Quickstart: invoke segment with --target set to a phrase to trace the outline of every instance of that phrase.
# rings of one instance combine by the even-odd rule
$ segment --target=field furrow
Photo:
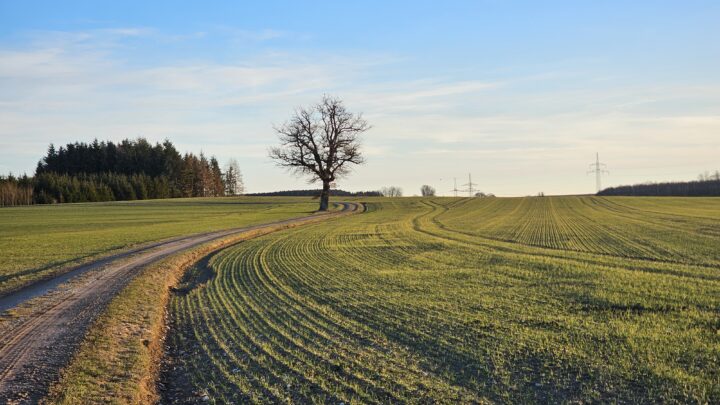
[[[591,402],[714,402],[720,398],[720,317],[720,272],[710,233],[696,231],[700,227],[718,227],[720,222],[706,201],[694,216],[683,216],[685,223],[672,219],[672,208],[650,206],[654,216],[645,219],[643,210],[627,210],[619,215],[604,202],[590,197],[514,199],[420,199],[378,200],[369,204],[367,213],[249,240],[216,254],[196,271],[208,273],[201,283],[187,279],[187,292],[173,297],[170,361],[175,370],[164,374],[164,382],[183,381],[186,399],[207,395],[210,402],[376,403]],[[673,242],[674,237],[659,231],[679,226],[704,241],[694,248]]]

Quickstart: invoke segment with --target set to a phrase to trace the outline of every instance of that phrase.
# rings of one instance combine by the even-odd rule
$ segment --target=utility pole
[[[472,186],[476,186],[477,184],[478,183],[473,183],[471,179],[471,175],[469,172],[468,177],[468,182],[469,183],[462,185],[467,187],[468,195],[470,197],[474,196],[473,195],[473,191],[477,190]]]
[[[601,178],[602,174],[609,174],[609,171],[605,170],[607,166],[599,161],[599,153],[596,152],[596,162],[589,165],[591,169],[586,173],[589,174],[594,172],[596,176],[596,189],[598,193],[602,190],[601,183]]]

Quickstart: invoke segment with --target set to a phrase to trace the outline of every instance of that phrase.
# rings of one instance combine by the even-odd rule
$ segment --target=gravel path
[[[0,403],[36,403],[45,396],[51,384],[58,379],[59,371],[68,363],[90,324],[98,316],[117,293],[122,290],[140,269],[169,256],[211,241],[239,233],[264,228],[318,221],[318,215],[248,227],[202,234],[167,241],[132,250],[84,265],[54,279],[43,281],[0,299],[0,383]],[[359,210],[360,204],[342,203],[344,209],[322,215],[328,218]]]

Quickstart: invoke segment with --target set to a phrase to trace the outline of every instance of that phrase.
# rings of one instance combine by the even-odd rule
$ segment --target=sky
[[[587,172],[597,152],[609,171],[602,186],[655,181],[695,179],[701,172],[720,170],[720,2],[714,1],[390,1],[336,2],[265,1],[261,2],[101,1],[0,1],[0,173],[32,173],[49,144],[144,137],[153,142],[170,139],[179,150],[216,156],[222,164],[233,157],[239,161],[248,193],[311,187],[305,179],[288,173],[269,160],[266,149],[278,143],[274,128],[289,119],[297,107],[313,105],[325,94],[341,97],[350,111],[362,114],[373,127],[362,138],[367,163],[336,183],[347,190],[373,190],[392,185],[401,187],[406,195],[418,194],[421,184],[433,185],[441,195],[452,195],[454,178],[461,189],[470,172],[477,189],[503,196],[594,193],[595,177]]]

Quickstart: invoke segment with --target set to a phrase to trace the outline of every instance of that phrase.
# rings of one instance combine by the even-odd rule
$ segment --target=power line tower
[[[471,175],[469,172],[468,177],[468,183],[461,185],[468,188],[467,189],[463,191],[467,191],[468,192],[468,196],[471,197],[473,196],[473,192],[477,189],[472,186],[476,186],[478,185],[477,183],[473,183],[471,179]]]
[[[458,190],[457,185],[457,180],[458,179],[454,178],[454,187],[451,191],[455,192],[454,193],[454,196],[457,197],[460,190]]]
[[[601,191],[602,187],[601,186],[601,176],[604,174],[609,174],[609,171],[605,169],[607,166],[599,161],[599,153],[596,152],[596,162],[589,165],[590,169],[586,174],[595,173],[596,177],[596,188],[597,192]]]

